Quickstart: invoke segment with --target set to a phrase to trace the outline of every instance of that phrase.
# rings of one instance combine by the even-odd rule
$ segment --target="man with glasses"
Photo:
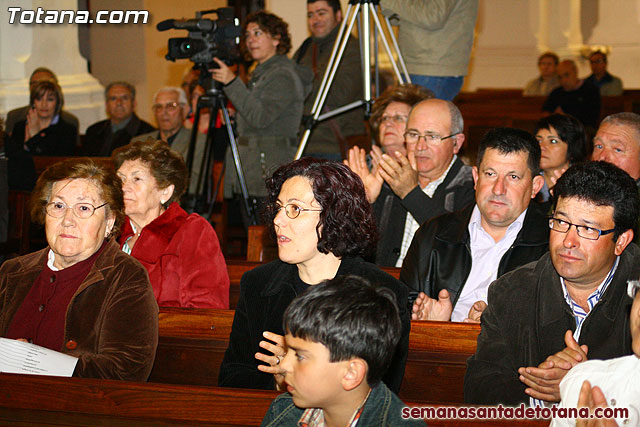
[[[154,131],[153,126],[137,117],[134,111],[136,106],[135,93],[135,87],[127,82],[118,81],[108,84],[105,90],[105,107],[108,119],[92,124],[86,131],[83,146],[84,155],[109,157],[114,149],[128,144],[134,136]]]
[[[407,155],[403,155],[399,152],[382,154],[378,159],[378,165],[371,174],[366,167],[358,167],[354,159],[350,157],[349,166],[363,179],[370,203],[375,200],[373,207],[380,236],[376,256],[376,265],[401,267],[414,234],[421,224],[434,217],[463,208],[473,201],[473,183],[470,167],[464,165],[456,155],[464,142],[463,121],[460,112],[452,102],[435,99],[427,99],[414,105],[409,114],[404,133]],[[358,163],[364,163],[364,151],[362,157]]]
[[[592,74],[584,80],[589,83],[590,83],[599,88],[600,94],[602,96],[619,96],[623,94],[623,85],[621,79],[610,74],[607,70],[607,56],[604,52],[596,51],[590,55],[589,60]]]
[[[487,133],[480,144],[478,152],[478,166],[473,168],[475,187],[475,201],[459,211],[443,215],[425,223],[416,233],[402,268],[400,279],[413,290],[412,295],[418,295],[413,307],[414,320],[466,321],[479,322],[482,312],[486,306],[488,286],[498,277],[523,265],[536,260],[548,250],[548,235],[545,212],[532,200],[543,185],[543,179],[540,175],[540,146],[533,136],[522,130],[507,128],[496,128]]]
[[[152,107],[158,128],[158,130],[137,136],[132,141],[144,141],[150,138],[167,142],[172,149],[182,155],[186,162],[189,146],[191,131],[183,127],[183,123],[188,113],[188,104],[185,92],[181,88],[175,87],[164,87],[157,91],[154,97],[154,103]],[[200,172],[200,167],[207,137],[204,134],[198,133],[193,161],[193,168],[190,179],[189,189],[188,193],[194,193],[196,190]]]
[[[482,316],[482,327],[475,355],[468,360],[464,389],[466,402],[488,404],[547,404],[560,400],[558,385],[569,369],[588,359],[607,359],[631,354],[629,302],[625,295],[628,280],[640,278],[640,249],[632,242],[640,208],[640,198],[634,181],[624,171],[609,163],[600,161],[574,165],[559,179],[555,187],[556,204],[549,220],[549,252],[537,261],[503,276],[493,283],[489,290],[488,305]]]

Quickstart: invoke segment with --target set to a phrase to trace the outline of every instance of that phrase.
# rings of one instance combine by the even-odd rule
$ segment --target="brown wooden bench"
[[[485,133],[490,129],[497,126],[506,126],[518,128],[533,132],[537,120],[542,117],[542,105],[547,97],[524,97],[520,89],[495,89],[483,88],[473,92],[461,92],[454,101],[460,110],[464,119],[464,131],[466,138],[463,148],[465,156],[471,164],[475,164],[478,144]],[[607,97],[602,97],[600,119],[611,114],[624,111],[640,113],[640,90],[625,90],[623,96]]]
[[[0,374],[0,425],[114,425],[118,426],[179,425],[244,426],[259,425],[271,402],[279,393],[275,391],[265,391],[129,382],[124,381]]]
[[[466,360],[475,353],[477,340],[480,330],[480,324],[426,321],[412,321],[408,355],[401,389],[399,395],[403,400],[412,401],[426,401],[447,404],[454,404],[463,402],[463,382],[466,369]]]
[[[96,425],[123,426],[197,425],[220,426],[256,426],[260,424],[271,402],[280,393],[273,391],[265,391],[211,387],[185,386],[90,379],[50,377],[8,374],[0,374],[0,425],[60,425],[73,426]],[[469,425],[498,426],[509,426],[515,424],[514,420],[458,420],[434,419],[428,421],[428,425],[453,427]],[[549,420],[530,420],[516,423],[522,426],[540,427],[549,425]],[[426,405],[406,402],[409,407]]]
[[[174,308],[161,308],[159,315],[159,340],[155,363],[148,381],[162,383],[204,385],[213,386],[217,385],[218,373],[226,349],[228,345],[234,314],[233,310],[196,309]]]
[[[228,344],[234,312],[230,310],[160,308],[159,343],[155,363],[149,380],[153,382],[180,384],[217,385],[218,371]],[[466,359],[475,352],[476,339],[481,327],[476,324],[441,322],[413,321],[412,323],[408,355],[404,378],[400,393],[401,398],[410,401],[449,404],[463,403],[463,380],[466,367]]]

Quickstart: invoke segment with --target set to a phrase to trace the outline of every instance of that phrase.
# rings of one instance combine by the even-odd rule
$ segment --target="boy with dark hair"
[[[394,295],[385,288],[372,286],[367,280],[354,276],[340,276],[324,283],[312,287],[293,301],[285,312],[283,321],[287,351],[280,363],[283,368],[287,393],[281,395],[273,401],[262,423],[263,426],[344,426],[397,425],[405,422],[423,424],[420,420],[406,421],[401,418],[401,410],[405,405],[380,380],[388,367],[400,336],[401,324]]]

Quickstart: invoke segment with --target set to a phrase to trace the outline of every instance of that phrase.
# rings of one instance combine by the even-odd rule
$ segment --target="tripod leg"
[[[405,83],[411,83],[411,79],[401,52],[391,25],[388,17],[385,17],[384,20],[386,27],[387,32],[393,44],[395,52],[397,53],[397,60],[400,64],[403,73],[405,77]],[[391,50],[386,39],[385,33],[377,14],[373,16],[380,35],[383,41],[386,50],[394,67],[394,69],[397,75],[400,76],[400,72],[397,70],[397,66],[391,52]],[[399,76],[399,80],[402,81],[402,80]]]
[[[369,15],[370,9],[365,5],[362,10],[363,14],[362,25],[362,32],[361,36],[364,40],[363,47],[364,64],[363,73],[363,77],[365,108],[365,118],[369,118],[371,107],[371,73],[370,28],[370,17]]]
[[[335,63],[341,40],[344,37],[349,16],[353,9],[353,5],[349,4],[345,17],[342,21],[329,58],[328,65],[323,75],[319,89],[309,114],[314,115],[317,110],[321,110],[322,106],[319,107],[320,99],[320,94],[327,90],[328,79],[331,69],[331,64]]]
[[[253,208],[249,203],[249,196],[237,144],[230,121],[228,110],[225,104],[221,100],[221,109],[225,123],[229,139],[229,144],[231,151],[240,186],[244,204],[244,207],[248,215],[252,225],[257,225],[257,220],[255,212]]]
[[[315,99],[311,113],[312,115],[312,122],[304,133],[296,153],[295,160],[299,159],[303,153],[314,125],[315,125],[324,105],[325,101],[338,68],[348,41],[360,8],[360,3],[354,7],[350,4],[347,13],[352,15],[345,17],[342,23],[333,48],[332,54],[326,69],[317,95]],[[349,21],[347,26],[347,20]]]

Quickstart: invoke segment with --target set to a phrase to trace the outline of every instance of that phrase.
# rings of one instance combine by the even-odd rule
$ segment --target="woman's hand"
[[[232,80],[236,77],[234,72],[222,61],[215,56],[213,59],[217,64],[219,68],[211,69],[210,70],[213,79],[225,85],[229,84]]]
[[[378,172],[378,165],[374,166],[371,171],[369,170],[366,159],[366,154],[364,149],[354,146],[348,151],[348,158],[343,161],[344,164],[350,168],[353,172],[357,174],[364,183],[365,191],[369,203],[373,204],[377,199],[381,191],[383,180],[381,176]]]
[[[279,390],[284,381],[284,370],[279,365],[282,359],[286,353],[284,337],[280,335],[266,331],[263,333],[263,337],[267,340],[259,342],[259,346],[273,354],[269,355],[261,353],[255,353],[255,358],[269,365],[258,365],[258,369],[261,371],[273,374],[277,385],[277,389]]]
[[[28,110],[26,120],[25,134],[25,138],[24,142],[26,142],[36,135],[41,130],[39,122],[35,108],[32,107]]]

